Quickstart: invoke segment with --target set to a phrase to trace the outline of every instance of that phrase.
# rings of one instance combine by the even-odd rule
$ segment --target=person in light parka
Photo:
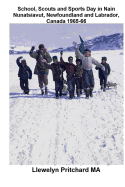
[[[92,64],[96,65],[96,66],[101,68],[104,72],[105,71],[105,67],[100,63],[92,57],[91,56],[91,51],[88,49],[85,50],[85,55],[81,54],[79,50],[76,42],[73,42],[73,44],[75,48],[75,52],[76,58],[81,59],[82,61],[83,73],[84,71],[83,75],[84,85],[84,91],[86,95],[86,98],[93,97],[92,90],[93,92],[94,86],[94,79],[92,67]]]

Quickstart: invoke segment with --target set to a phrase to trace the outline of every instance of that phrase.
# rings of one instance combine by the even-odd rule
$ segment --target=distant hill
[[[118,33],[114,34],[106,36],[102,36],[96,37],[93,39],[85,41],[85,46],[86,44],[85,48],[88,48],[93,51],[111,50],[118,50],[123,49],[123,33]],[[18,46],[10,45],[9,54],[28,54],[31,48],[32,47]],[[74,46],[72,46],[65,48],[61,48],[61,47],[56,49],[50,50],[49,51],[49,52],[54,53],[61,52],[59,51],[69,52],[73,52],[75,51]],[[84,41],[84,36],[81,36],[83,39]],[[80,45],[79,43],[78,45]]]
[[[31,48],[31,47],[20,46],[10,45],[9,54],[25,54],[29,53],[29,52]]]
[[[86,44],[85,48],[88,48],[93,51],[106,50],[118,50],[123,49],[123,33],[117,33],[115,34],[114,34],[106,36],[100,36],[90,40],[85,41],[85,46]],[[71,47],[68,47],[62,50],[65,51],[66,52],[71,51],[69,52],[74,52],[74,46],[69,46]],[[62,49],[63,48],[59,48],[57,49],[52,50],[49,52],[55,52],[53,53],[61,51]],[[82,37],[84,41],[84,37],[82,35]],[[80,45],[79,43],[78,45]]]

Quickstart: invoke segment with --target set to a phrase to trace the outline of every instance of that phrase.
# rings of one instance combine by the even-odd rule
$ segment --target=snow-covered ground
[[[69,100],[68,96],[64,96],[60,99],[55,99],[54,88],[51,69],[49,72],[49,85],[48,83],[49,92],[48,96],[41,96],[37,76],[33,74],[32,80],[29,80],[30,94],[25,96],[19,86],[18,67],[16,64],[16,59],[20,55],[10,55],[10,130],[10,140],[9,144],[10,158],[9,156],[10,165],[123,165],[123,54],[122,50],[115,50],[110,51],[96,51],[92,52],[92,56],[100,62],[102,56],[106,56],[111,67],[111,74],[108,80],[117,83],[117,89],[111,88],[104,93],[100,89],[98,74],[98,72],[93,65],[93,69],[95,82],[95,88],[93,92],[94,97],[86,100],[84,93],[80,99],[76,98]],[[26,54],[22,55],[26,60],[33,72],[35,65],[35,59]],[[75,61],[75,52],[62,54],[66,62],[69,56],[73,56]],[[51,56],[57,55],[59,58],[59,53],[51,53]]]

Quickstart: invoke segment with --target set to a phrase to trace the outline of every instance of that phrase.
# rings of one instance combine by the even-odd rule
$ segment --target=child
[[[93,74],[92,65],[93,64],[101,68],[102,68],[103,71],[105,71],[105,67],[100,63],[98,61],[91,57],[91,51],[88,49],[85,50],[85,55],[81,54],[79,50],[76,42],[73,42],[73,44],[75,48],[75,50],[76,58],[80,58],[82,61],[82,65],[84,73],[83,75],[84,83],[84,89],[86,96],[86,98],[93,97],[92,90],[93,92],[94,86],[94,78]]]
[[[20,59],[24,58],[22,57],[18,57],[16,61],[16,62],[19,67],[18,77],[20,77],[20,86],[23,91],[24,89],[24,93],[27,94],[29,93],[28,80],[29,79],[33,78],[32,77],[32,72],[30,68],[28,68],[30,67],[26,65],[26,60],[25,59],[21,60],[21,64],[20,61]]]
[[[83,83],[83,72],[82,63],[81,59],[76,59],[76,65],[77,63],[76,67],[75,78],[76,85],[76,89],[77,97],[80,97],[81,93],[82,95]]]
[[[67,75],[67,81],[69,94],[69,98],[72,99],[74,97],[75,85],[75,73],[76,67],[73,63],[73,57],[71,56],[68,57],[69,64],[68,62],[64,62],[63,58],[62,57],[63,52],[61,50],[60,55],[61,55],[60,60],[62,64],[65,68]]]
[[[63,83],[62,95],[67,95],[68,91],[68,87],[67,82],[64,78]]]
[[[62,96],[63,82],[63,68],[64,68],[58,61],[58,60],[57,56],[53,56],[52,59],[53,59],[53,63],[50,65],[51,64],[47,64],[46,60],[43,60],[44,63],[47,68],[52,70],[53,76],[53,81],[55,81],[55,94],[57,99]]]
[[[111,70],[109,65],[110,64],[106,63],[107,59],[106,57],[102,57],[102,61],[101,64],[105,67],[105,71],[102,71],[102,69],[98,67],[95,67],[96,70],[99,70],[99,77],[100,81],[101,91],[103,88],[104,93],[106,90],[107,78],[110,73]],[[103,85],[104,82],[104,87]]]

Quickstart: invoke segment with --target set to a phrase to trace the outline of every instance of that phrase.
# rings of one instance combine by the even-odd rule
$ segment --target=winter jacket
[[[20,62],[20,58],[21,57],[17,58],[16,62],[19,67],[18,77],[25,79],[31,79],[32,77],[32,72],[30,68],[28,67],[30,66],[25,65],[24,68]]]
[[[106,77],[109,75],[111,70],[109,64],[107,63],[104,64],[100,63],[105,67],[105,71],[104,71],[100,68],[99,67],[95,67],[96,70],[99,70],[99,78],[102,78],[103,76]]]
[[[64,66],[62,65],[58,62],[56,63],[49,64],[45,63],[45,65],[47,68],[52,70],[53,76],[53,81],[55,81],[62,80],[63,82],[63,72]]]
[[[76,65],[75,77],[77,78],[81,78],[83,75],[83,69],[82,65]]]
[[[48,74],[49,70],[48,72],[48,68],[43,64],[45,63],[41,61],[44,59],[48,62],[46,63],[50,63],[52,60],[51,56],[49,54],[45,48],[42,54],[39,50],[35,52],[34,53],[32,49],[30,52],[30,55],[31,57],[36,59],[37,62],[34,70],[34,74],[38,75],[39,74]]]
[[[82,67],[86,70],[91,70],[92,68],[92,64],[93,64],[101,68],[103,68],[103,65],[93,58],[91,57],[86,57],[82,54],[80,52],[78,48],[75,49],[76,58],[83,60],[82,61]]]
[[[65,68],[67,75],[67,80],[71,79],[75,74],[76,70],[76,66],[72,63],[64,62],[63,58],[61,57],[60,56],[60,61]]]

